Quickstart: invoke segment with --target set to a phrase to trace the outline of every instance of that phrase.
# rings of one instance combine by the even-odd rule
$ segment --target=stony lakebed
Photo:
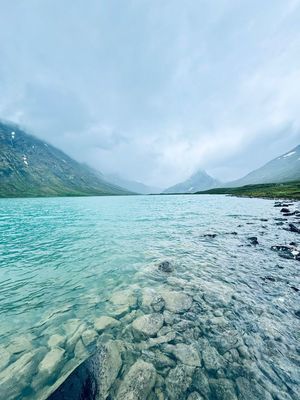
[[[95,276],[95,268],[75,271],[74,281],[69,282],[65,275],[59,286],[64,296],[56,305],[52,288],[58,279],[51,269],[32,286],[36,290],[43,283],[50,291],[31,294],[30,290],[9,302],[9,295],[12,290],[9,275],[2,275],[0,292],[9,308],[2,303],[1,314],[7,316],[0,345],[0,399],[61,400],[115,400],[220,400],[251,399],[298,400],[300,391],[300,278],[300,213],[297,202],[226,198],[222,196],[165,196],[159,197],[145,221],[141,211],[138,225],[132,226],[132,232],[138,229],[137,236],[127,245],[131,252],[126,263],[136,265],[121,271],[118,267],[126,244],[115,255],[115,268],[110,267],[111,246],[116,246],[113,234],[109,238],[107,259],[103,256],[103,262],[107,267],[97,280]],[[118,216],[109,218],[108,225],[116,218],[112,233],[119,229],[120,240],[128,235],[128,222],[149,200],[140,198],[141,205],[132,204],[133,210],[120,224]],[[82,205],[74,205],[71,200],[66,211],[64,204],[58,212],[55,201],[41,211],[37,224],[52,212],[51,205],[60,215],[72,212],[72,219],[82,214]],[[18,292],[21,283],[30,286],[24,269],[13,292]],[[66,244],[73,253],[79,245],[67,240]],[[6,250],[4,262],[10,258],[16,262],[16,256]],[[178,201],[183,201],[186,209],[178,214]],[[103,219],[95,229],[95,239],[103,227]],[[30,251],[27,258],[32,266],[36,261]],[[124,200],[116,200],[116,208],[122,213],[120,205]],[[86,246],[85,236],[80,236],[80,245]],[[24,306],[19,315],[16,310],[21,301]],[[45,254],[39,254],[38,262],[45,261]],[[61,257],[54,258],[50,261],[57,265]],[[87,212],[91,212],[93,204],[88,203]],[[87,225],[81,226],[79,230],[85,231]],[[34,312],[39,303],[40,313]],[[65,263],[71,260],[67,253]],[[100,205],[103,215],[108,214]]]

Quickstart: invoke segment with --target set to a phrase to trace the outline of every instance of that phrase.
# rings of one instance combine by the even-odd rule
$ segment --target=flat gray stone
[[[50,348],[59,347],[63,347],[64,343],[65,343],[66,339],[64,336],[57,334],[53,334],[49,339],[47,343]]]
[[[116,400],[146,400],[150,392],[154,386],[156,378],[156,372],[154,367],[152,364],[145,362],[139,359],[130,369],[121,383],[119,389],[117,393]]]
[[[94,324],[95,330],[99,333],[100,333],[106,329],[112,328],[117,326],[121,323],[119,321],[111,317],[107,316],[102,316],[100,317],[95,319]]]
[[[62,365],[64,358],[65,351],[61,348],[57,347],[50,350],[45,356],[42,360],[38,367],[39,373],[49,376],[54,375],[59,370]]]
[[[165,347],[166,351],[173,355],[181,362],[186,365],[194,367],[199,367],[201,364],[201,360],[198,352],[193,345],[188,345],[181,343],[174,345],[169,345]]]
[[[192,298],[183,292],[173,291],[165,289],[161,292],[161,296],[162,296],[165,302],[165,309],[171,312],[176,313],[183,313],[187,311],[191,308],[192,304]]]
[[[145,337],[154,337],[161,328],[163,325],[164,321],[163,314],[154,313],[152,314],[144,315],[140,317],[133,321],[132,326],[134,333]]]

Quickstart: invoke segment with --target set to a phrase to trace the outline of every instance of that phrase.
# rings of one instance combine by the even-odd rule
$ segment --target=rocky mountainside
[[[251,172],[244,177],[233,182],[229,182],[226,186],[235,187],[254,184],[273,183],[277,183],[293,181],[300,180],[300,145],[288,152],[272,160],[263,166]]]
[[[0,197],[19,197],[42,196],[75,196],[98,195],[109,195],[128,194],[129,191],[108,182],[101,178],[101,174],[86,165],[79,163],[71,158],[61,151],[47,143],[35,137],[28,134],[17,126],[0,122]]]
[[[207,190],[216,187],[220,185],[220,182],[216,179],[207,174],[205,170],[198,170],[198,171],[185,181],[184,181],[166,189],[163,193],[193,193],[199,191]]]

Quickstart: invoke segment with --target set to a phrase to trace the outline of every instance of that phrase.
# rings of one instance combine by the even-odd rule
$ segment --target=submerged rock
[[[249,380],[243,377],[239,377],[236,381],[237,386],[238,390],[238,395],[240,400],[272,400],[272,396],[260,385],[257,382],[253,381],[250,382]]]
[[[179,400],[183,399],[186,392],[191,385],[192,381],[192,375],[194,371],[194,368],[180,364],[175,367],[175,368],[171,370],[166,379],[166,387],[168,395],[170,400]]]
[[[168,290],[164,290],[161,294],[165,302],[165,309],[171,312],[176,313],[183,313],[187,311],[191,308],[192,304],[192,298],[184,293],[182,292]]]
[[[208,379],[203,369],[201,368],[196,368],[196,369],[193,375],[192,382],[193,387],[206,398],[209,398],[211,392]]]
[[[197,392],[193,392],[188,396],[187,400],[203,400],[203,397]]]
[[[166,345],[164,348],[165,351],[173,355],[181,362],[186,365],[190,366],[199,367],[201,364],[201,360],[198,352],[193,345],[188,345],[181,343],[174,345]]]
[[[29,385],[31,379],[35,371],[36,364],[35,357],[37,356],[38,350],[33,352],[29,352],[24,354],[0,373],[0,382],[1,394],[5,394],[5,399],[15,399],[20,398],[20,392]]]
[[[97,353],[88,359],[79,366],[75,370],[57,390],[50,396],[48,400],[103,400],[107,399],[110,390],[120,371],[122,364],[121,356],[118,349],[118,345],[113,341],[108,341],[108,342],[100,345]]]
[[[154,313],[152,314],[144,315],[140,317],[133,321],[132,326],[135,336],[150,337],[154,337],[161,328],[163,326],[164,320],[163,315],[158,313]]]
[[[51,376],[56,374],[61,367],[64,359],[65,350],[61,348],[57,347],[52,349],[46,355],[41,362],[38,369],[40,374],[42,375]]]
[[[296,233],[300,233],[300,229],[296,227],[293,223],[290,223],[289,226],[289,230],[292,232]]]
[[[95,318],[94,326],[97,332],[100,333],[106,329],[112,328],[115,327],[121,323],[117,320],[111,317],[107,316],[102,316],[96,319]]]
[[[209,345],[207,345],[203,350],[202,355],[205,368],[209,371],[216,371],[224,366],[224,360],[223,358],[215,348]]]
[[[150,392],[154,386],[156,378],[156,372],[154,367],[152,364],[145,362],[139,359],[130,369],[126,375],[121,383],[116,396],[116,400],[146,400]]]
[[[222,379],[211,379],[210,381],[210,385],[212,389],[214,396],[213,398],[217,400],[237,400],[237,398],[234,387],[233,383],[229,380],[221,378]]]
[[[62,347],[64,344],[66,340],[67,339],[63,336],[58,334],[53,334],[49,339],[47,343],[50,348],[58,347]]]
[[[254,237],[249,237],[248,239],[252,245],[258,245],[259,243],[257,237],[253,236]]]
[[[166,261],[164,261],[159,264],[158,269],[163,272],[169,273],[174,271],[174,266],[170,263],[172,262]]]

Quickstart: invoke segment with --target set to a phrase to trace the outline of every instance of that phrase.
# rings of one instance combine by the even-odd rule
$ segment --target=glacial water
[[[122,365],[116,372],[117,379],[108,388],[111,399],[118,398],[118,390],[134,361],[141,359],[155,366],[156,383],[149,388],[149,398],[154,399],[251,399],[300,399],[300,339],[299,260],[281,258],[270,246],[299,241],[299,234],[284,229],[290,220],[298,223],[295,217],[283,217],[271,200],[189,195],[185,196],[143,196],[76,198],[0,199],[0,399],[46,399],[79,364],[95,351],[102,337],[127,343],[127,350],[122,352]],[[152,312],[163,315],[163,327],[151,337],[132,334],[132,322],[143,315]],[[171,298],[173,292],[184,293],[191,302],[185,311],[168,310],[165,290]],[[148,291],[162,297],[162,306],[154,311],[147,302]],[[97,327],[97,320],[102,316],[110,316],[121,322],[117,326]],[[158,264],[168,259],[175,269],[171,272],[159,271]],[[188,358],[189,349],[197,352],[192,361]],[[248,239],[257,236],[257,246]],[[165,337],[161,342],[154,343],[158,337]]]

